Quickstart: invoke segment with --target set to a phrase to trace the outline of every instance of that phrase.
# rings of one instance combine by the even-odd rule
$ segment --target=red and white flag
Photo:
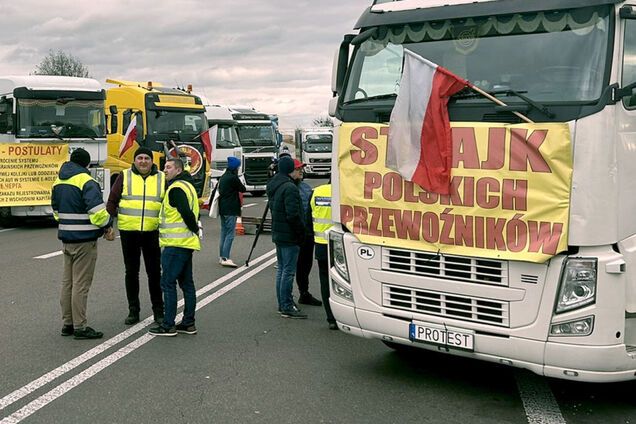
[[[212,161],[212,154],[213,148],[216,144],[218,125],[214,125],[208,130],[201,134],[201,141],[203,146],[207,161],[211,163]]]
[[[126,151],[133,147],[135,141],[137,136],[136,119],[136,115],[134,115],[130,122],[120,145],[119,152],[119,157],[122,157]]]
[[[404,50],[405,54],[404,67],[398,95],[390,119],[386,164],[387,167],[396,171],[406,180],[415,182],[427,191],[443,194],[450,194],[450,172],[452,161],[451,131],[447,105],[450,96],[470,85],[468,81],[408,50]]]

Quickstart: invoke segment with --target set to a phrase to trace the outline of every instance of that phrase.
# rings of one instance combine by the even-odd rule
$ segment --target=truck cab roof
[[[0,76],[0,95],[7,95],[12,94],[15,88],[25,88],[29,90],[46,91],[62,90],[67,91],[75,91],[98,92],[102,91],[102,86],[97,80],[89,78],[58,76],[29,75],[25,76]]]

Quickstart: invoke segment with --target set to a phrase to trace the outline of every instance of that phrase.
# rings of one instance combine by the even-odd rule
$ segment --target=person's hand
[[[103,238],[109,241],[113,241],[115,238],[115,232],[113,228],[114,227],[109,227],[109,228],[105,230]]]

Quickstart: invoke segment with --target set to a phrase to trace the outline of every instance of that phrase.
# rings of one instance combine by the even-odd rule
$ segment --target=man
[[[220,236],[220,254],[219,263],[223,266],[236,268],[237,266],[230,258],[231,249],[235,234],[235,230],[237,217],[241,215],[241,202],[239,193],[243,193],[247,190],[238,177],[238,169],[241,163],[240,159],[233,157],[228,157],[226,170],[219,180],[218,186],[219,196],[219,218],[221,227]]]
[[[267,192],[272,218],[272,239],[276,246],[278,266],[276,277],[276,291],[279,311],[284,318],[306,319],[307,315],[301,312],[295,305],[292,294],[294,277],[301,243],[304,239],[305,231],[302,218],[302,208],[300,194],[294,180],[299,178],[299,172],[294,166],[294,161],[289,157],[284,157],[279,160],[277,173],[267,185]]]
[[[64,270],[60,302],[62,310],[63,327],[61,333],[62,337],[74,335],[74,339],[97,339],[102,337],[103,333],[88,327],[86,314],[88,293],[93,279],[97,254],[97,239],[106,233],[112,236],[112,221],[103,202],[103,195],[99,185],[91,176],[87,168],[91,161],[89,153],[82,149],[77,149],[71,154],[70,162],[66,162],[61,166],[58,177],[52,188],[51,203],[55,218],[58,222],[58,237],[63,244]]]
[[[296,271],[296,282],[298,287],[299,293],[298,303],[314,306],[321,306],[322,302],[314,297],[308,290],[309,286],[309,277],[313,263],[314,243],[314,236],[310,212],[310,201],[313,190],[309,185],[303,181],[303,170],[306,165],[297,159],[294,159],[294,166],[298,176],[296,182],[298,186],[302,205],[302,215],[305,231],[305,235],[301,243]]]
[[[329,303],[330,290],[329,283],[328,256],[328,242],[326,234],[327,230],[332,227],[331,212],[331,184],[324,184],[316,188],[311,199],[311,213],[313,224],[315,247],[315,256],[318,263],[320,284],[321,284],[321,294],[327,318],[327,321],[330,329],[337,330],[338,328]]]
[[[153,162],[153,155],[151,150],[145,147],[140,147],[135,151],[133,164],[130,169],[123,171],[116,180],[111,190],[107,204],[107,210],[112,217],[118,217],[117,223],[120,235],[125,269],[125,286],[129,312],[125,320],[125,325],[131,325],[140,321],[139,279],[140,263],[140,256],[143,255],[154,319],[158,324],[163,318],[163,302],[160,281],[161,272],[159,238],[159,213],[165,192],[165,176]]]
[[[195,319],[196,295],[192,272],[192,252],[200,250],[200,233],[198,224],[199,210],[198,198],[192,183],[192,178],[188,172],[184,170],[184,164],[181,159],[171,158],[166,161],[164,170],[168,185],[162,204],[159,216],[159,242],[163,250],[161,256],[161,263],[163,271],[161,278],[161,285],[164,295],[164,304],[165,308],[163,322],[149,330],[150,334],[158,336],[176,336],[177,332],[188,334],[196,334]],[[175,326],[177,303],[176,285],[177,281],[182,291],[185,304],[182,322]]]

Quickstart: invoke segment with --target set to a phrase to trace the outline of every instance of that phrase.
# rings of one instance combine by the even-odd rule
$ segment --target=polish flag
[[[135,141],[137,136],[136,121],[136,114],[131,120],[120,145],[119,152],[119,157],[122,157],[126,151],[133,147]]]
[[[395,170],[405,179],[416,183],[429,192],[449,194],[450,188],[450,174],[452,154],[451,145],[451,131],[447,106],[449,97],[467,86],[472,86],[469,82],[453,74],[449,71],[408,50],[404,50],[405,54],[404,67],[398,95],[390,119],[386,164],[387,168]]]
[[[211,163],[212,161],[212,154],[213,148],[216,144],[218,125],[214,125],[205,132],[201,134],[201,140],[204,150],[207,161]]]

